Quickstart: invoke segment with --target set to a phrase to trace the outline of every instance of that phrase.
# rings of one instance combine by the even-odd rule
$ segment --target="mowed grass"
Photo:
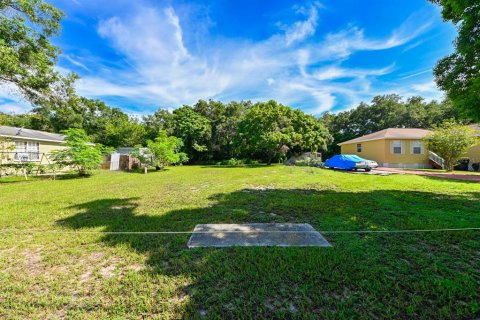
[[[92,231],[191,231],[197,223],[291,222],[308,223],[321,231],[426,229],[480,227],[480,187],[478,183],[405,175],[380,176],[352,174],[312,168],[278,166],[233,168],[186,166],[148,174],[101,172],[91,178],[0,183],[0,274],[0,318],[136,319],[143,318],[173,319],[180,318],[232,319],[275,318],[329,319],[358,318],[472,319],[480,317],[480,231],[466,231],[415,233],[377,233],[373,234],[325,233],[325,237],[333,244],[333,248],[253,248],[187,249],[188,234],[177,235],[86,233]],[[37,232],[39,230],[76,232],[72,233]]]

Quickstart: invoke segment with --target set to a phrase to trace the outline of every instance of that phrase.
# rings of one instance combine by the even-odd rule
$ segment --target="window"
[[[413,141],[412,144],[412,154],[422,154],[422,145],[420,141]]]
[[[15,154],[14,159],[18,161],[34,161],[39,160],[39,144],[38,142],[34,142],[16,141],[15,144]]]
[[[357,144],[357,151],[358,153],[362,152],[362,144]]]
[[[29,158],[30,161],[39,160],[39,143],[37,142],[27,142],[27,151]]]
[[[393,153],[396,154],[401,154],[402,152],[402,142],[398,140],[394,141],[393,142]]]

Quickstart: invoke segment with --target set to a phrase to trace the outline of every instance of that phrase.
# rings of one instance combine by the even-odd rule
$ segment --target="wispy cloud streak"
[[[337,102],[338,97],[354,102],[373,93],[371,89],[372,80],[390,74],[395,68],[395,60],[388,65],[375,68],[348,68],[342,64],[357,52],[385,50],[405,45],[427,31],[432,23],[427,19],[419,19],[419,14],[414,14],[388,36],[381,39],[367,37],[364,30],[356,26],[350,26],[338,32],[328,34],[322,38],[315,34],[322,6],[313,5],[298,11],[302,17],[269,38],[259,42],[210,39],[209,44],[197,50],[190,50],[185,43],[181,19],[173,7],[162,8],[139,7],[128,16],[117,16],[101,21],[98,26],[98,34],[127,60],[132,67],[128,69],[110,69],[84,75],[78,86],[80,92],[91,97],[118,97],[140,101],[144,104],[178,106],[195,102],[199,98],[260,100],[272,98],[286,103],[307,105],[308,111],[316,114],[331,109]],[[75,59],[72,63],[82,68],[81,63]],[[306,41],[315,36],[315,41]]]

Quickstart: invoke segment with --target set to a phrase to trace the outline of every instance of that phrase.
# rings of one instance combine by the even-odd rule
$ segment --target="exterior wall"
[[[51,153],[52,151],[57,150],[66,149],[66,146],[63,144],[51,142],[39,142],[39,152],[44,154],[47,155]],[[45,156],[41,164],[48,164],[48,162]]]
[[[390,167],[403,168],[431,168],[428,157],[428,151],[426,147],[422,141],[422,154],[414,154],[412,150],[413,144],[416,141],[421,141],[419,140],[400,140],[402,143],[402,154],[394,154],[392,145],[394,140],[386,140],[386,160],[384,166]]]
[[[422,142],[422,154],[413,154],[412,148],[414,142],[420,140],[400,140],[402,144],[402,154],[394,154],[392,144],[394,140],[381,139],[383,140],[378,140],[361,142],[362,146],[362,152],[357,152],[357,143],[341,145],[341,154],[354,154],[367,159],[376,161],[380,166],[402,168],[431,168],[428,158],[428,152]]]
[[[360,156],[360,157],[375,161],[380,165],[386,161],[386,144],[385,140],[376,140],[370,141],[361,142],[362,148],[362,152],[357,152],[357,143],[341,145],[341,154],[351,154]]]
[[[32,140],[24,139],[9,139],[8,143],[12,146],[12,150],[6,150],[10,153],[6,154],[2,154],[1,163],[5,164],[10,163],[19,163],[14,159],[15,147],[15,142],[18,141],[24,142],[26,141],[35,142],[39,142],[39,159],[31,161],[29,162],[36,164],[48,164],[49,162],[46,156],[42,156],[42,154],[47,155],[53,151],[53,150],[57,150],[67,148],[63,144],[55,142],[36,141]]]

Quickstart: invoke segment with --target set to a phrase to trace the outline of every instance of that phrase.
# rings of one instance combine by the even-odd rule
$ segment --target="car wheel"
[[[370,172],[371,170],[371,168],[367,168],[366,167],[365,172]]]

